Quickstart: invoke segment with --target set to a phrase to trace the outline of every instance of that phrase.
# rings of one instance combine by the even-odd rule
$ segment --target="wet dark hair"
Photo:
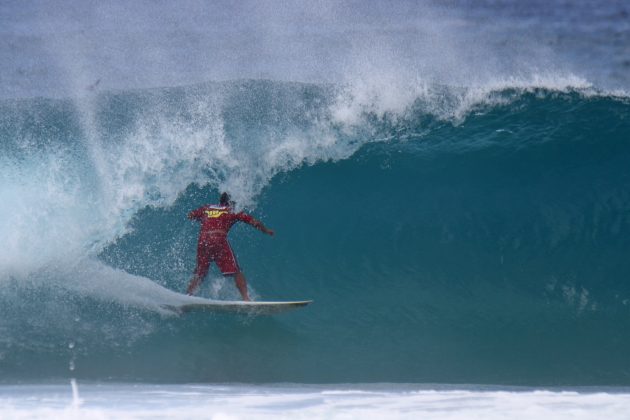
[[[220,197],[220,205],[225,206],[231,205],[230,204],[230,196],[227,192],[223,192]]]

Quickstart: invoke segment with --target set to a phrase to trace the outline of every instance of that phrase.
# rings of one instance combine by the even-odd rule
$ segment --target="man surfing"
[[[250,301],[247,288],[247,283],[244,275],[241,271],[227,238],[230,228],[238,221],[244,222],[271,236],[275,235],[274,231],[265,227],[262,222],[243,212],[235,213],[228,193],[222,192],[219,205],[206,205],[190,212],[187,217],[192,220],[197,220],[201,222],[201,229],[198,241],[197,252],[197,263],[194,275],[187,289],[187,295],[193,295],[208,273],[211,262],[215,262],[224,276],[234,276],[236,285],[244,301]]]

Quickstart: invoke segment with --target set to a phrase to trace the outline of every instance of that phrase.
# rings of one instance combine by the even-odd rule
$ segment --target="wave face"
[[[0,237],[0,375],[5,381],[65,377],[176,382],[404,382],[605,385],[630,385],[630,284],[626,281],[630,272],[630,104],[627,99],[568,87],[506,86],[484,91],[440,86],[423,87],[399,107],[377,107],[359,94],[331,85],[260,81],[239,81],[147,90],[111,92],[71,99],[4,100],[0,106]],[[315,299],[313,306],[284,316],[254,319],[193,313],[179,318],[159,307],[185,288],[194,267],[197,226],[185,219],[187,211],[215,199],[221,190],[230,190],[238,203],[278,232],[273,239],[243,225],[234,228],[230,239],[258,300]],[[213,271],[200,294],[227,300],[238,297],[234,285]]]

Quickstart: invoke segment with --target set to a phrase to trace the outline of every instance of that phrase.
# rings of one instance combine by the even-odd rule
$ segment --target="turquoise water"
[[[356,120],[338,117],[345,96],[332,86],[261,81],[244,81],[98,95],[78,101],[33,99],[3,102],[1,133],[3,140],[2,172],[10,181],[2,186],[2,230],[10,245],[3,255],[1,374],[7,380],[65,377],[170,382],[422,382],[541,385],[628,385],[630,375],[628,364],[630,293],[626,279],[629,272],[630,194],[630,106],[627,99],[580,89],[512,88],[488,91],[470,101],[469,92],[438,87],[445,103],[439,106],[420,95],[400,114],[362,112]],[[313,306],[280,317],[247,319],[224,315],[190,314],[180,318],[157,309],[163,295],[148,293],[151,282],[182,293],[194,267],[197,226],[184,217],[189,210],[214,199],[222,189],[230,189],[240,205],[278,232],[272,239],[242,225],[232,230],[231,241],[258,300],[315,299]],[[213,272],[201,295],[224,299],[237,298],[235,287]]]

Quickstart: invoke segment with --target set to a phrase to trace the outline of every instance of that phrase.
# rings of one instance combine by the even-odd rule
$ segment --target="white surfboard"
[[[250,315],[272,315],[303,307],[313,302],[312,300],[300,301],[252,301],[248,302],[242,301],[225,301],[197,298],[190,302],[184,302],[174,305],[164,305],[164,307],[181,313],[197,311],[202,311],[220,313],[232,313]]]

